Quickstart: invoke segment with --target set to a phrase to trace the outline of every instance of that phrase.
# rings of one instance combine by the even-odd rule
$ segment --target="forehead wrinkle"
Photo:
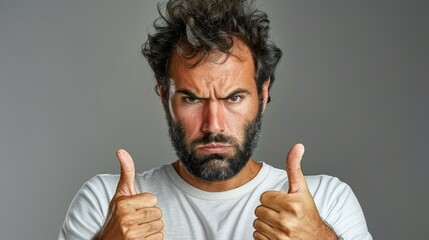
[[[244,43],[237,41],[234,45],[232,50],[229,55],[219,52],[214,51],[204,59],[196,66],[192,67],[188,65],[189,59],[182,58],[178,53],[173,53],[170,66],[172,71],[170,71],[172,81],[176,83],[175,89],[185,89],[190,91],[196,95],[203,98],[213,97],[220,98],[224,97],[238,88],[248,88],[248,84],[239,79],[247,78],[251,77],[252,81],[255,81],[254,76],[254,68],[253,59],[249,50]],[[245,62],[251,61],[250,65]]]
[[[235,76],[240,75],[243,70],[242,66],[238,67],[240,68],[235,67],[236,69],[222,69],[222,72],[220,74],[216,72],[207,72],[207,74],[201,75],[196,74],[195,78],[191,77],[187,83],[186,89],[190,91],[199,97],[204,98],[215,98],[219,99],[227,96],[234,91],[239,88],[246,88],[246,86],[242,84],[238,81],[234,81]],[[216,67],[215,65],[211,67]],[[235,66],[230,66],[232,68]]]

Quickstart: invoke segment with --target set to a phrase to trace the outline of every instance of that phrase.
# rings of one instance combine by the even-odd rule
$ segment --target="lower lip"
[[[232,147],[203,147],[199,148],[199,150],[205,152],[203,153],[212,154],[219,154],[228,152],[231,148]]]

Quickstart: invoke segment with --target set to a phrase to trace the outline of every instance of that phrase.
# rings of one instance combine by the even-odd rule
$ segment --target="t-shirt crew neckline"
[[[175,170],[172,164],[166,165],[166,170],[167,174],[172,182],[174,184],[180,189],[186,193],[197,198],[208,200],[225,200],[234,198],[239,197],[249,192],[254,190],[267,176],[270,170],[270,166],[263,162],[261,162],[262,166],[258,173],[255,177],[245,184],[237,188],[225,191],[215,192],[210,192],[199,189],[191,185],[181,178],[179,174]]]

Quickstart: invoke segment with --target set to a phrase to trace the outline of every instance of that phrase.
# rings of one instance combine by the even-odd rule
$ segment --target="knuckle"
[[[298,202],[292,202],[290,205],[291,212],[296,216],[300,218],[303,213],[303,206]]]
[[[163,230],[164,226],[164,225],[162,221],[163,220],[157,220],[158,221],[154,221],[152,224],[152,228],[156,231],[158,232]]]
[[[286,217],[285,215],[281,214],[279,218],[277,220],[277,224],[280,229],[284,231],[287,231],[288,229],[289,224],[291,223],[290,218]]]
[[[119,214],[123,213],[127,211],[128,208],[129,210],[129,205],[127,201],[127,199],[120,197],[122,198],[118,198],[114,206],[114,210]]]
[[[147,220],[158,220],[162,218],[162,213],[161,209],[157,208],[154,208],[150,209],[144,209],[142,212],[142,217]]]
[[[157,240],[161,240],[164,239],[164,234],[161,232],[159,232],[151,236],[151,239]]]
[[[281,232],[277,232],[276,234],[272,234],[269,239],[278,240],[287,240],[291,239],[287,236],[288,235]]]
[[[127,231],[123,233],[125,239],[135,239],[136,237],[136,233],[134,231],[128,230]]]
[[[162,231],[163,227],[164,226],[162,222],[158,220],[159,221],[148,222],[150,223],[145,223],[144,230],[145,234],[153,236],[151,235],[153,235]]]
[[[159,208],[155,208],[154,211],[154,217],[158,219],[161,219],[163,215],[162,210]]]
[[[125,239],[129,239],[130,237],[130,229],[127,227],[121,225],[120,228],[121,232]]]
[[[147,231],[151,233],[153,232],[157,232],[156,225],[156,223],[154,222],[149,222],[151,223],[147,223],[148,230]]]
[[[141,195],[147,203],[151,204],[149,205],[155,206],[157,203],[157,199],[155,195],[151,193],[147,192],[143,193]]]
[[[284,203],[288,201],[288,195],[287,193],[278,191],[279,192],[275,192],[272,197],[272,201],[278,202],[280,203]]]
[[[129,215],[124,215],[119,217],[118,216],[118,221],[120,225],[125,227],[126,226],[130,226],[134,224],[134,222],[130,217]]]
[[[282,234],[283,235],[278,235],[274,236],[274,239],[277,240],[286,240],[290,239],[286,236]]]
[[[144,220],[148,220],[152,218],[152,211],[148,209],[144,209],[142,213],[142,216]]]
[[[280,221],[279,220],[278,227],[282,232],[286,234],[290,234],[292,226],[292,225],[291,221],[290,221],[283,219]]]
[[[267,191],[260,195],[260,201],[262,205],[266,205],[272,202],[278,202],[285,201],[288,195],[283,192],[277,191],[271,190],[273,191]]]

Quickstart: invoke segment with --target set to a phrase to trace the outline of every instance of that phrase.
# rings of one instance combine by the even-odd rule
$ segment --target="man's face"
[[[192,60],[185,60],[176,54],[172,55],[170,62],[171,83],[166,110],[166,114],[169,126],[169,132],[172,143],[180,160],[189,172],[194,176],[205,181],[220,181],[229,179],[236,175],[246,164],[251,156],[259,135],[261,123],[261,114],[266,105],[268,94],[268,81],[264,85],[260,97],[258,93],[255,78],[255,72],[253,60],[249,50],[242,42],[236,41],[229,57],[222,53],[214,52],[195,67],[191,68]]]

